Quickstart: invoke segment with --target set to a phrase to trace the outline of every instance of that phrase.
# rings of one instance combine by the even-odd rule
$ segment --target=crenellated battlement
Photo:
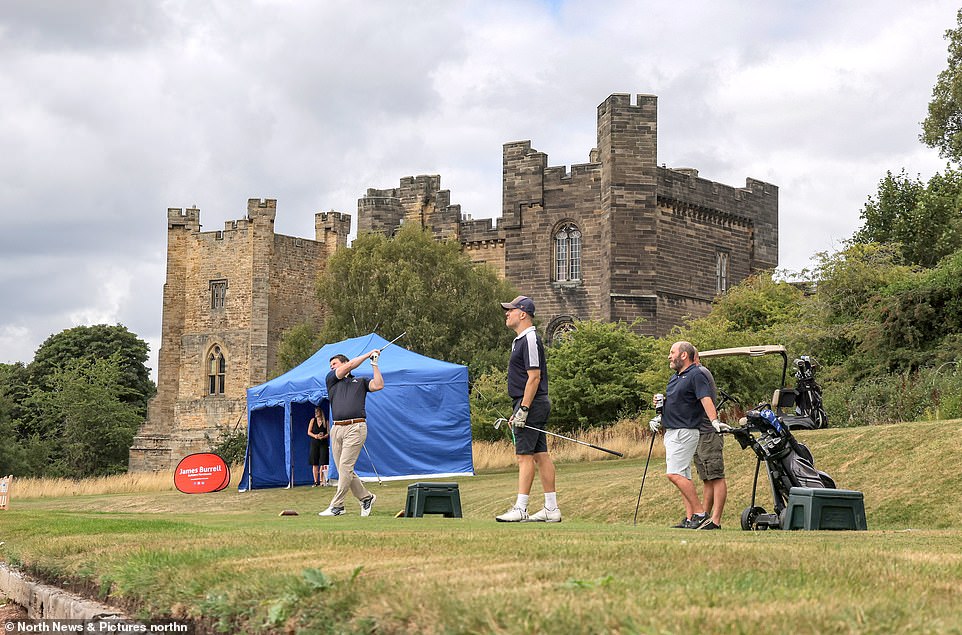
[[[351,229],[352,215],[332,210],[328,212],[319,212],[315,214],[315,238],[317,242],[328,244],[333,249],[342,246],[346,246],[347,238]]]
[[[168,220],[168,229],[179,227],[184,227],[191,231],[198,232],[200,229],[200,209],[195,206],[186,209],[176,208],[168,208],[167,212]]]
[[[272,222],[276,219],[276,199],[269,199],[249,198],[248,203],[247,216],[252,220],[259,218],[265,218]]]
[[[399,182],[399,187],[383,189],[369,188],[364,196],[358,200],[358,231],[379,232],[389,236],[403,223],[415,223],[424,228],[430,229],[437,238],[454,239],[458,237],[461,209],[460,205],[451,204],[450,191],[441,189],[441,179],[439,175],[403,176]]]

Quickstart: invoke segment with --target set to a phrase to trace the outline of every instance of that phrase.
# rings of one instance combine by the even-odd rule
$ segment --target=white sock
[[[553,510],[558,508],[556,492],[545,492],[544,496],[545,500],[544,507],[549,510]]]
[[[518,495],[515,507],[520,508],[518,509],[526,510],[528,505],[529,495],[525,494],[518,494]]]

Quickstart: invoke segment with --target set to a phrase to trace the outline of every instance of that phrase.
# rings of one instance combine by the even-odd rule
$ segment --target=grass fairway
[[[464,519],[394,519],[404,504],[408,482],[369,485],[379,498],[371,518],[361,519],[353,502],[343,518],[318,518],[333,492],[326,489],[265,490],[188,496],[173,491],[29,498],[14,498],[12,511],[0,513],[0,559],[51,580],[64,581],[141,616],[196,617],[200,628],[228,632],[545,633],[962,633],[962,512],[955,495],[962,490],[956,441],[962,429],[958,421],[811,432],[797,435],[813,449],[817,466],[833,475],[840,487],[864,491],[869,532],[742,532],[737,518],[749,499],[755,456],[728,442],[729,499],[722,531],[700,532],[667,529],[681,514],[680,499],[663,477],[664,459],[656,443],[636,527],[631,522],[649,444],[634,448],[628,459],[559,464],[559,499],[566,519],[560,525],[498,524],[492,518],[514,502],[515,469],[492,470],[459,480]],[[770,494],[760,486],[760,503],[771,508]],[[536,483],[531,506],[538,509],[542,500]],[[297,509],[299,516],[278,517],[282,509]]]

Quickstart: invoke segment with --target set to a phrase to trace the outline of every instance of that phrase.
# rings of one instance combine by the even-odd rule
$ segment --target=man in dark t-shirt
[[[500,303],[504,310],[506,326],[515,331],[517,336],[513,341],[507,376],[508,392],[513,402],[514,413],[509,422],[513,425],[519,472],[518,495],[514,506],[505,513],[496,517],[497,522],[562,522],[555,489],[555,467],[548,453],[545,432],[525,427],[530,424],[543,430],[547,423],[551,405],[548,396],[548,377],[543,344],[532,322],[535,309],[534,302],[526,296],[519,296],[510,302]],[[536,467],[540,476],[545,498],[544,509],[529,516],[527,506]]]
[[[691,478],[691,462],[698,443],[700,423],[706,414],[713,425],[718,420],[707,376],[694,364],[695,348],[690,342],[680,341],[672,345],[669,355],[669,366],[676,373],[669,379],[664,397],[664,405],[661,417],[661,424],[665,429],[664,442],[666,453],[666,476],[682,495],[686,515],[685,520],[675,527],[697,529],[712,520],[706,515]]]
[[[349,360],[345,355],[337,354],[330,359],[330,371],[326,378],[328,396],[331,406],[332,420],[330,428],[331,450],[338,473],[338,485],[337,490],[328,508],[320,512],[319,516],[338,516],[344,514],[344,501],[349,490],[360,501],[361,516],[368,517],[377,497],[366,488],[353,470],[367,436],[365,404],[367,393],[380,390],[385,386],[378,364],[379,350],[376,349]],[[367,359],[371,360],[373,375],[371,379],[355,377],[350,373]]]

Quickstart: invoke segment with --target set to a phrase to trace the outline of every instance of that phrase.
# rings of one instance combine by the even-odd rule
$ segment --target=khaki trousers
[[[330,504],[331,507],[343,507],[349,489],[358,500],[365,499],[371,495],[353,470],[367,436],[367,426],[365,422],[346,425],[331,425],[331,448],[335,464],[338,471],[338,483],[337,490]]]

